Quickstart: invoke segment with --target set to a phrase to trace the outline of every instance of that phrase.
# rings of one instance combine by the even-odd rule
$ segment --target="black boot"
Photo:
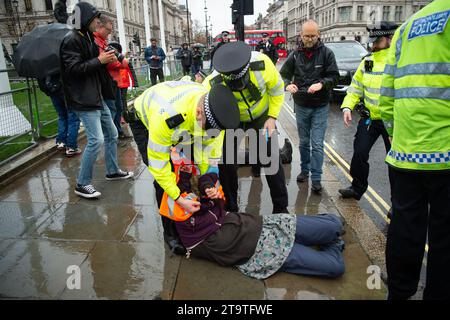
[[[357,200],[360,200],[362,195],[360,195],[352,188],[354,187],[350,187],[343,189],[339,189],[338,191],[344,199],[349,198],[353,198]]]
[[[164,239],[167,244],[168,244],[169,248],[174,254],[179,255],[185,255],[187,251],[181,243],[181,241],[177,238],[175,238],[166,234],[164,234]]]
[[[290,164],[292,161],[292,154],[293,152],[292,145],[289,140],[290,139],[285,138],[285,142],[283,147],[284,148],[280,149],[280,155],[282,163],[283,164]]]

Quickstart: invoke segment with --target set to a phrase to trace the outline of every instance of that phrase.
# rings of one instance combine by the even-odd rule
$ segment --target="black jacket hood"
[[[101,13],[94,6],[89,3],[85,2],[80,2],[76,4],[80,9],[80,16],[81,22],[80,26],[81,26],[80,30],[84,31],[88,31],[89,29],[89,25],[92,21],[94,18],[99,17]]]

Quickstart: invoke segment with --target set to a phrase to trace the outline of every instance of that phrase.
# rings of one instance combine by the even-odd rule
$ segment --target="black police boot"
[[[174,254],[179,255],[185,255],[187,251],[186,250],[178,238],[175,238],[171,236],[164,234],[164,239],[167,244],[168,244],[169,248]]]
[[[293,152],[292,145],[289,140],[290,139],[285,138],[285,142],[283,147],[280,151],[280,155],[282,163],[283,164],[290,164],[292,161],[292,154]]]
[[[350,187],[343,189],[339,189],[338,191],[344,199],[351,198],[353,198],[357,200],[360,200],[361,196],[352,188],[354,187]]]

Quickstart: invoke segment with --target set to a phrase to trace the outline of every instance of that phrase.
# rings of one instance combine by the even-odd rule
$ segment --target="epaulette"
[[[259,61],[254,61],[250,63],[250,69],[253,71],[261,71],[265,70],[265,61],[263,60],[257,60]]]

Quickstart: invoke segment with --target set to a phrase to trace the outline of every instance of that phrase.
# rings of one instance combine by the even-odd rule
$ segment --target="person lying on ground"
[[[224,200],[219,188],[218,176],[214,173],[208,173],[198,177],[192,173],[190,166],[182,166],[180,170],[178,186],[182,192],[199,201],[200,205],[198,211],[185,221],[179,221],[175,224],[181,240],[187,251],[187,259],[191,256],[215,262],[222,266],[235,266],[245,275],[258,279],[264,279],[279,271],[305,275],[333,278],[341,276],[345,271],[345,267],[342,252],[344,248],[344,243],[341,237],[343,233],[343,225],[340,218],[332,214],[325,214],[300,216],[289,214],[281,214],[261,216],[247,213],[226,212],[224,208]]]

